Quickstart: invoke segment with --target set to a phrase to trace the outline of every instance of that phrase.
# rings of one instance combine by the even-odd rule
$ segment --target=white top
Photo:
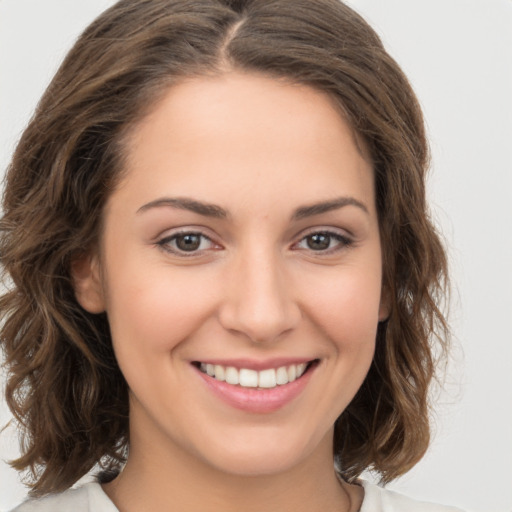
[[[62,493],[38,499],[28,500],[17,507],[11,512],[120,512],[104,492],[100,484],[92,482],[75,489],[70,489]],[[360,512],[462,512],[460,509],[417,501],[392,491],[387,490],[364,481],[360,481],[365,491],[365,495]]]

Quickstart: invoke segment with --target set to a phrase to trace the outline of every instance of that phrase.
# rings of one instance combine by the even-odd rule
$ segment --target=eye
[[[297,245],[298,249],[304,249],[317,252],[333,252],[348,246],[352,243],[351,239],[339,233],[324,231],[320,231],[311,233],[301,239]]]
[[[156,243],[165,250],[172,253],[185,255],[185,253],[192,254],[216,247],[212,240],[205,235],[199,232],[180,232],[164,238]]]

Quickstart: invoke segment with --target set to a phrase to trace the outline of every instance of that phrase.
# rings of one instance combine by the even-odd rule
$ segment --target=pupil
[[[176,243],[177,247],[181,250],[186,251],[193,251],[198,249],[200,245],[200,236],[193,234],[186,234],[188,235],[183,235],[177,238]]]
[[[308,237],[307,242],[308,247],[313,250],[323,250],[329,248],[330,240],[330,236],[325,234],[315,234]]]

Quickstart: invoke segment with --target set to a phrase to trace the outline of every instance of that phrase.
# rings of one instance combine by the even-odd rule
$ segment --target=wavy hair
[[[378,36],[360,16],[337,0],[121,0],[95,20],[75,43],[45,93],[18,144],[7,172],[0,225],[0,257],[7,289],[0,299],[0,340],[8,372],[6,399],[22,434],[22,455],[10,464],[18,470],[29,470],[32,496],[64,490],[99,463],[105,468],[118,471],[125,459],[128,442],[128,388],[115,360],[106,316],[89,314],[77,304],[70,274],[71,262],[99,242],[104,204],[120,179],[128,132],[173,84],[187,77],[220,74],[229,69],[287,79],[328,93],[339,105],[343,116],[365,142],[373,162],[377,207],[383,250],[383,289],[390,306],[389,320],[379,325],[374,359],[363,386],[335,424],[334,457],[341,476],[350,482],[366,468],[378,472],[385,483],[408,471],[423,455],[429,443],[429,386],[436,370],[435,355],[447,346],[447,325],[440,307],[446,292],[446,255],[429,217],[425,196],[425,175],[430,161],[421,110],[406,77],[384,48]]]

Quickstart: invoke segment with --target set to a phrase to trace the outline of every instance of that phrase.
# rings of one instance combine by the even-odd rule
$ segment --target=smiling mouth
[[[237,386],[248,388],[271,389],[291,383],[300,378],[314,365],[318,363],[317,359],[306,363],[292,364],[275,368],[271,368],[259,371],[246,368],[237,368],[232,366],[195,362],[194,365],[203,373],[218,381]]]

